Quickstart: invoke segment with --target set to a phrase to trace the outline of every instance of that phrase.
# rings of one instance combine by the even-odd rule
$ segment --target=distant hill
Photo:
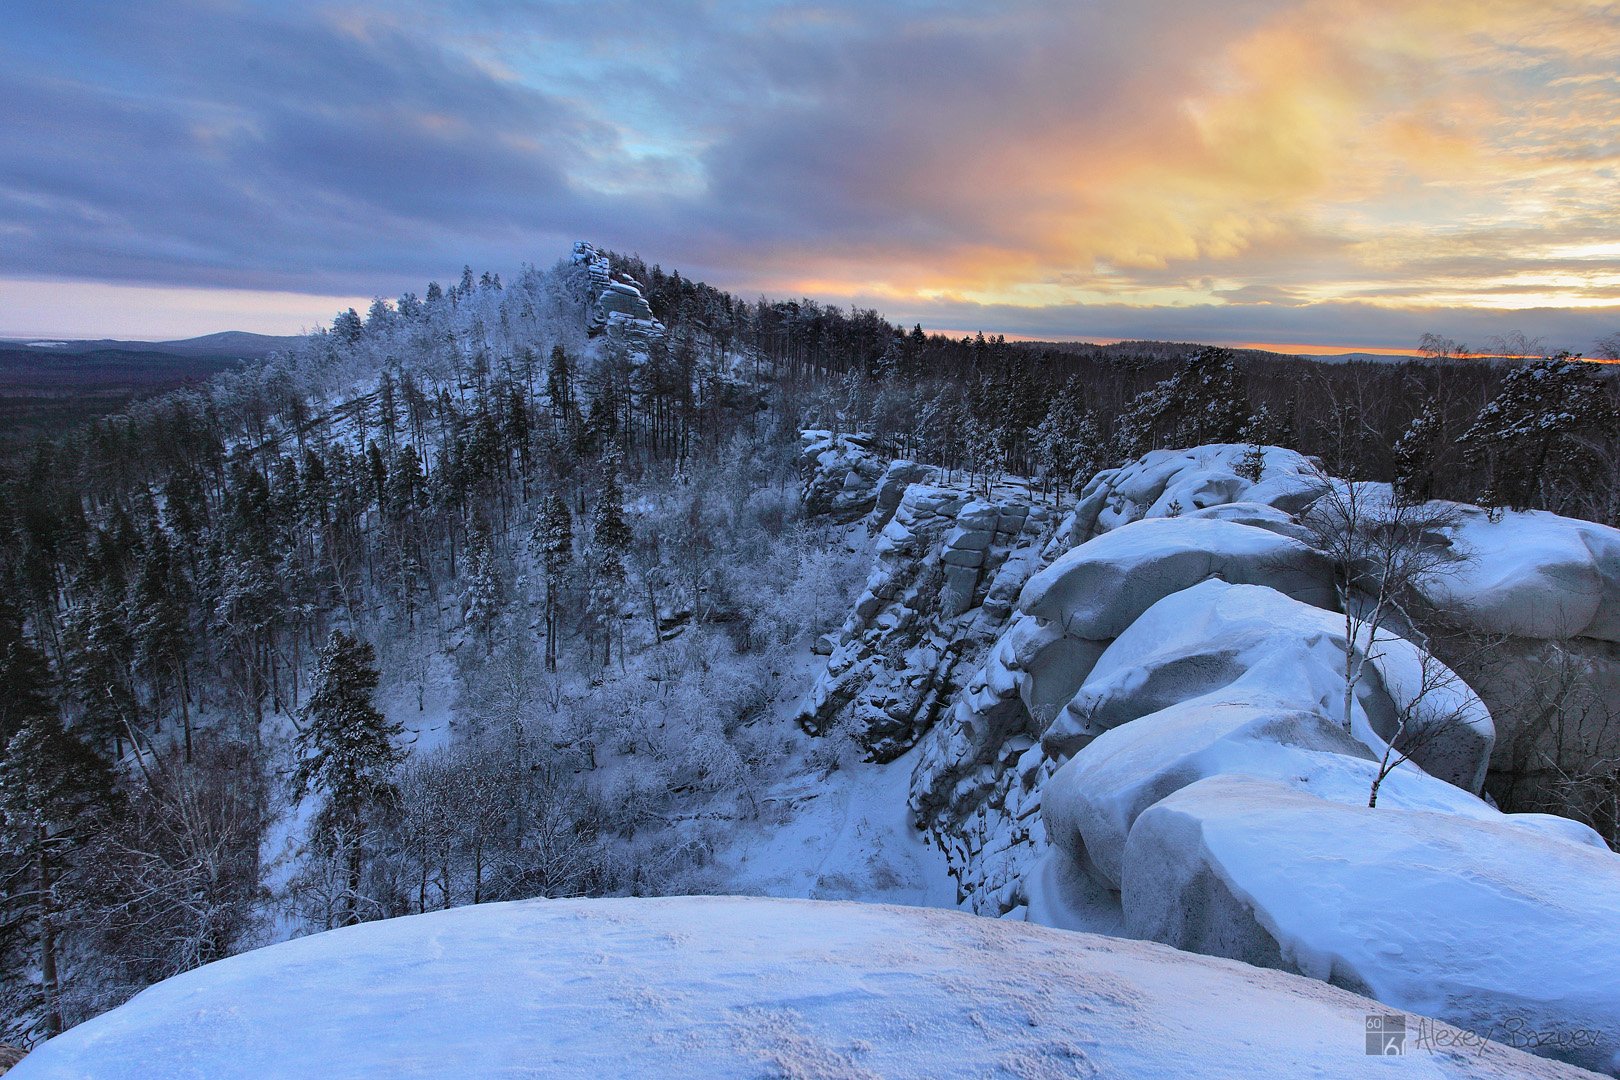
[[[294,336],[275,336],[236,331],[224,331],[192,338],[157,342],[115,339],[79,339],[65,340],[47,339],[19,340],[0,342],[0,347],[9,348],[18,346],[42,352],[79,354],[106,351],[137,353],[174,353],[238,359],[261,359],[297,340]]]
[[[61,432],[120,410],[134,399],[201,381],[245,362],[257,362],[298,339],[229,331],[162,343],[111,339],[0,341],[0,444],[43,431]]]

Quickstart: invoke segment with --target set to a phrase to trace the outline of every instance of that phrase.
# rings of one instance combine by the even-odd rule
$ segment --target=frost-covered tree
[[[48,1037],[62,1031],[67,1017],[63,1002],[67,950],[63,943],[82,919],[89,900],[85,872],[91,860],[86,848],[106,826],[114,803],[113,779],[106,764],[62,724],[51,690],[46,658],[21,634],[20,623],[11,613],[0,611],[0,798],[0,972],[0,1036],[30,1041],[36,1036]]]
[[[507,589],[498,559],[487,532],[481,530],[476,536],[469,560],[470,564],[464,604],[464,617],[467,626],[474,636],[483,643],[485,655],[491,655],[494,649],[496,628],[505,609]]]
[[[1490,507],[1524,508],[1545,499],[1545,486],[1551,478],[1575,468],[1584,456],[1581,437],[1598,430],[1613,430],[1619,418],[1590,364],[1566,353],[1516,367],[1506,376],[1496,397],[1482,408],[1471,426],[1457,439],[1469,461],[1483,466],[1487,480],[1479,502]]]
[[[1100,468],[1101,438],[1094,415],[1082,407],[1083,398],[1076,379],[1054,398],[1046,414],[1033,432],[1035,457],[1043,473],[1055,486],[1054,494],[1060,499],[1066,487],[1090,477]]]
[[[566,500],[554,491],[546,497],[531,533],[531,544],[540,563],[544,580],[545,668],[554,673],[557,669],[557,641],[559,629],[560,602],[574,558],[573,522]]]
[[[1190,358],[1176,374],[1132,398],[1116,424],[1116,448],[1121,458],[1133,458],[1168,441],[1182,446],[1239,441],[1249,416],[1248,397],[1244,380],[1231,350],[1207,346]]]
[[[1395,470],[1394,487],[1401,497],[1421,502],[1432,498],[1437,481],[1436,464],[1444,446],[1445,433],[1443,421],[1436,403],[1429,399],[1393,446]]]
[[[616,447],[611,447],[602,459],[600,485],[591,526],[589,554],[590,595],[589,610],[593,626],[603,641],[603,665],[611,664],[613,635],[623,601],[621,593],[626,578],[625,557],[633,540],[633,534],[624,517],[624,498],[620,474],[622,458]]]
[[[172,690],[181,714],[184,758],[189,764],[194,754],[188,682],[188,658],[190,639],[189,586],[167,531],[153,521],[149,529],[133,591],[131,611],[136,660],[153,685],[159,704],[153,709],[161,715],[161,693],[166,687]]]
[[[1452,503],[1417,503],[1394,495],[1388,487],[1368,482],[1339,480],[1322,476],[1327,492],[1301,517],[1312,545],[1327,556],[1334,567],[1336,592],[1344,621],[1344,658],[1341,724],[1350,731],[1356,693],[1367,675],[1367,665],[1377,656],[1378,642],[1391,635],[1413,634],[1424,613],[1417,605],[1420,582],[1454,571],[1469,555],[1443,539],[1460,521]]]
[[[342,865],[346,888],[338,909],[343,924],[359,921],[366,834],[374,818],[393,803],[395,772],[406,755],[396,742],[404,727],[384,716],[371,701],[380,679],[372,646],[341,631],[333,631],[320,657],[315,688],[304,710],[304,725],[295,741],[300,759],[293,778],[294,795],[299,800],[312,792],[324,799],[313,826],[313,840],[322,853]]]

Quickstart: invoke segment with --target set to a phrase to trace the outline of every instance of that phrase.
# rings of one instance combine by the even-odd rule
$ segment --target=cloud
[[[1029,309],[1161,312],[1166,325],[1191,325],[1186,310],[1222,311],[1218,326],[1288,309],[1292,325],[1336,326],[1348,300],[1362,325],[1401,326],[1407,309],[1605,307],[1620,303],[1612,205],[1620,171],[1620,11],[1603,1],[1247,0],[1217,6],[1185,0],[1016,0],[994,5],[943,0],[826,0],[814,6],[750,0],[412,4],[159,0],[143,5],[81,4],[24,10],[0,48],[0,276],[352,294],[400,291],[459,268],[548,261],[576,236],[635,251],[742,291],[869,297],[896,313],[938,305],[1020,320]]]

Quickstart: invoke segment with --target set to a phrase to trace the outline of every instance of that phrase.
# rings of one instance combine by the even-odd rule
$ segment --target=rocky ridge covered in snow
[[[914,580],[947,554],[972,495],[930,474],[899,496],[893,519],[883,523],[870,462],[849,488],[871,493],[879,565],[811,697],[817,724],[847,723],[877,748],[895,738],[890,695],[838,694],[852,670],[879,665],[881,635],[904,625],[925,648],[891,652],[878,686],[923,686],[936,698],[902,730],[922,744],[910,801],[918,822],[949,857],[962,904],[975,912],[1078,928],[1096,927],[1310,975],[1481,1031],[1505,1022],[1549,1034],[1537,1050],[1602,1071],[1620,1072],[1620,972],[1604,959],[1620,954],[1620,860],[1583,824],[1539,814],[1504,814],[1478,796],[1498,740],[1490,700],[1391,628],[1352,639],[1351,656],[1368,661],[1345,706],[1346,629],[1333,564],[1315,547],[1305,514],[1334,487],[1316,464],[1286,449],[1224,445],[1155,453],[1094,478],[1038,554],[1038,527],[967,604],[921,605],[885,582]],[[1432,602],[1462,625],[1575,649],[1603,645],[1619,612],[1617,531],[1548,514],[1487,514],[1461,506],[1443,535],[1426,536],[1456,567],[1417,582]],[[1377,808],[1367,803],[1404,721],[1414,757],[1382,779]],[[978,626],[979,639],[947,668],[938,659],[961,625]],[[1013,614],[988,602],[990,594],[1018,598]],[[1389,491],[1366,485],[1373,505]]]

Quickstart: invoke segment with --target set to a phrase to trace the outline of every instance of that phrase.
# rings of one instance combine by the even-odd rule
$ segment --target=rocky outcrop
[[[1147,607],[1170,591],[1224,571],[1246,581],[1273,570],[1303,595],[1319,600],[1326,585],[1322,558],[1299,544],[1300,529],[1288,512],[1264,500],[1301,508],[1326,488],[1310,461],[1288,450],[1267,448],[1258,481],[1237,474],[1247,447],[1216,446],[1187,451],[1159,451],[1125,467],[1101,473],[1089,483],[1037,559],[1004,633],[926,742],[912,783],[911,806],[918,821],[950,856],[962,903],[983,915],[1027,914],[1047,845],[1041,811],[1043,788],[1067,752],[1039,745],[1116,635]],[[1127,524],[1142,530],[1140,546],[1131,539],[1114,542],[1106,534]],[[1182,524],[1205,544],[1180,540]],[[1224,537],[1230,550],[1208,550]],[[1096,548],[1073,547],[1096,536]],[[1227,495],[1243,501],[1219,503]]]
[[[1189,784],[1141,812],[1125,847],[1123,895],[1129,933],[1194,951],[1302,973],[1406,1010],[1432,1015],[1502,1042],[1533,1041],[1536,1052],[1604,1073],[1620,1072],[1620,926],[1614,915],[1614,897],[1620,894],[1620,860],[1599,843],[1574,841],[1511,818],[1348,805],[1287,785],[1227,774]]]
[[[656,318],[637,283],[626,275],[612,273],[609,258],[586,242],[575,242],[571,261],[587,273],[593,297],[588,332],[592,337],[603,336],[611,343],[621,345],[634,354],[644,354],[651,343],[664,337],[664,325]]]
[[[803,480],[801,496],[807,512],[813,515],[830,517],[838,523],[848,523],[866,517],[877,504],[880,487],[889,467],[888,459],[873,436],[858,433],[838,434],[825,430],[812,429],[801,432],[800,469]],[[893,494],[897,503],[902,487]]]
[[[814,471],[807,492],[833,490],[832,506],[864,505],[880,518],[887,516],[874,546],[877,564],[852,612],[832,642],[827,664],[808,695],[799,720],[809,731],[824,731],[833,721],[846,725],[876,761],[889,761],[909,750],[961,687],[962,676],[975,668],[1011,611],[1013,599],[1031,570],[1053,517],[1053,510],[1007,484],[982,495],[933,483],[904,483],[898,478],[918,474],[903,461],[878,472],[856,456],[845,475],[857,479],[877,474],[871,485],[817,481],[824,471]],[[835,463],[842,472],[851,456],[836,448],[814,451],[821,443],[813,441],[811,451],[822,468]],[[891,514],[883,504],[896,491],[900,493]]]
[[[1591,954],[1612,955],[1612,930],[1592,926],[1593,882],[1620,882],[1620,860],[1584,825],[1542,815],[1507,815],[1477,796],[1497,739],[1489,702],[1422,646],[1385,628],[1372,637],[1345,624],[1337,575],[1303,515],[1336,485],[1313,462],[1286,450],[1221,446],[1152,454],[1094,479],[1044,546],[1041,529],[1007,529],[1013,498],[973,500],[932,481],[907,487],[879,535],[878,568],[839,639],[806,713],[809,727],[851,723],[885,759],[921,738],[910,801],[916,820],[948,856],[962,905],[983,914],[1077,925],[1110,896],[1126,932],[1355,986],[1396,1007],[1431,1012],[1480,1031],[1502,1017],[1584,1035],[1582,1048],[1547,1043],[1539,1051],[1610,1070],[1620,1066],[1620,985],[1588,968]],[[1476,631],[1493,624],[1504,589],[1514,600],[1514,630],[1584,656],[1609,645],[1618,532],[1550,516],[1491,518],[1465,507],[1444,530],[1416,534],[1415,543],[1438,546],[1446,573],[1419,582],[1431,601]],[[1372,860],[1354,858],[1358,834],[1389,824],[1392,836],[1441,836],[1446,857],[1424,864],[1400,896],[1431,909],[1419,920],[1387,915],[1403,839]],[[1544,919],[1556,941],[1536,950],[1499,947],[1519,920]],[[876,521],[886,469],[869,468],[858,486]],[[1371,919],[1361,935],[1345,938],[1329,901]],[[1475,847],[1492,853],[1489,882],[1468,870]],[[1436,949],[1446,912],[1457,915],[1448,946]],[[1538,954],[1576,974],[1544,977]],[[1458,958],[1471,949],[1490,959],[1469,967]],[[1346,700],[1346,659],[1359,671]],[[952,589],[950,573],[975,575]]]

